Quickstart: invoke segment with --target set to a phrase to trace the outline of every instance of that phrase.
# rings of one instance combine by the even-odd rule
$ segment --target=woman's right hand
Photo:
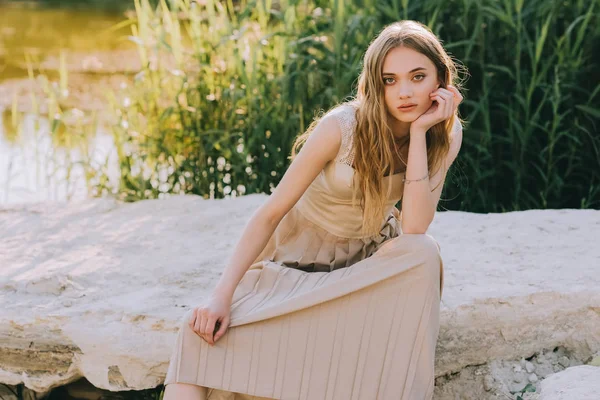
[[[203,339],[211,346],[225,334],[230,322],[230,317],[231,299],[226,296],[217,296],[213,295],[201,306],[195,307],[189,323],[191,329]]]

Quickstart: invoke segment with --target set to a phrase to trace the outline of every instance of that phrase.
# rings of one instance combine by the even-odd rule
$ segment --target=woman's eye
[[[384,79],[383,77],[384,83],[384,84],[389,85],[393,84],[394,82],[394,78],[390,77],[385,77]],[[424,74],[418,74],[413,77],[413,80],[417,81],[421,81],[424,80],[425,76]]]

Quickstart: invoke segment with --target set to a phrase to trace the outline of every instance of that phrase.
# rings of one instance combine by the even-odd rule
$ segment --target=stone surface
[[[541,392],[525,396],[523,400],[598,400],[600,397],[600,367],[588,365],[581,365],[568,368],[563,371],[553,374],[546,378],[541,384]]]
[[[2,206],[0,215],[0,382],[12,385],[23,384],[40,392],[85,377],[96,387],[115,391],[151,388],[163,382],[180,318],[188,309],[199,304],[216,283],[249,217],[264,201],[267,195],[251,195],[229,200],[204,200],[196,195],[123,204],[108,200],[91,200],[79,203]],[[600,349],[600,273],[600,251],[591,241],[600,234],[600,211],[589,210],[534,210],[499,214],[477,214],[461,212],[438,212],[428,232],[440,243],[445,270],[440,333],[436,355],[436,399],[475,398],[501,398],[530,384],[540,387],[545,378],[558,371],[588,362]]]

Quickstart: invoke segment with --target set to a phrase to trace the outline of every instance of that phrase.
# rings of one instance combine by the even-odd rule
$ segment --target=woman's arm
[[[239,282],[252,263],[265,247],[276,228],[282,219],[297,202],[327,163],[335,158],[341,145],[341,130],[335,115],[328,114],[317,125],[287,170],[276,188],[263,205],[255,212],[247,223],[242,234],[222,275],[214,290],[213,295],[230,300]]]
[[[426,232],[434,217],[444,184],[447,171],[457,156],[462,142],[462,126],[459,120],[455,118],[455,123],[453,127],[449,151],[437,172],[429,180],[405,183],[402,201],[402,210],[401,217],[402,225],[401,229],[403,233],[421,234]],[[414,177],[424,175],[428,172],[426,140],[425,134],[416,132],[409,145],[409,153],[407,165],[407,175],[412,174],[406,179],[418,179]],[[436,189],[432,193],[432,187]]]
[[[410,124],[410,141],[404,189],[402,199],[401,227],[402,233],[424,234],[427,230],[434,217],[447,171],[457,155],[462,141],[462,127],[456,118],[452,131],[449,152],[442,161],[442,167],[430,178],[428,172],[426,133],[431,127],[456,115],[457,108],[463,98],[457,88],[452,85],[447,85],[447,88],[439,88],[430,94],[432,105],[428,110]],[[434,181],[436,189],[431,194],[430,181]]]

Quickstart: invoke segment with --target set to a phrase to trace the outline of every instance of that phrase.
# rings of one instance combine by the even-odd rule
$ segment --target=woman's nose
[[[408,84],[404,84],[400,83],[398,91],[398,97],[401,98],[407,98],[412,96],[412,90]]]

